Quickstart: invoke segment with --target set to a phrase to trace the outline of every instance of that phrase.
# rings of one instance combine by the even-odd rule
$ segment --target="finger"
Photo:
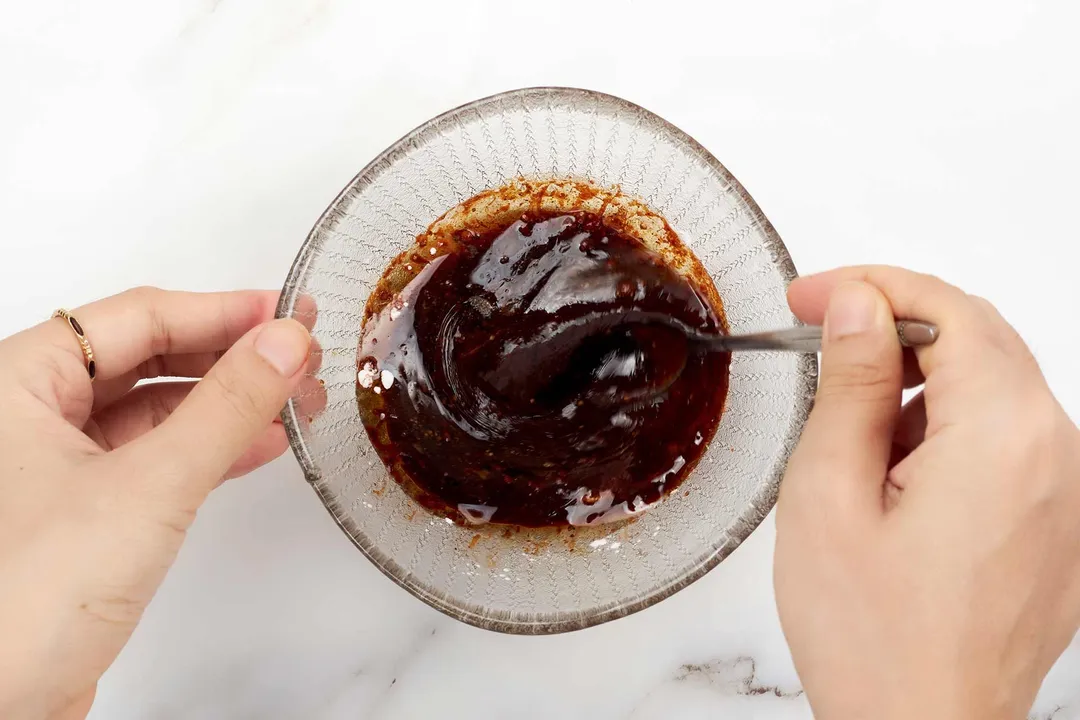
[[[297,419],[303,422],[311,423],[325,409],[328,399],[324,384],[318,379],[308,374],[301,380],[296,392],[292,397],[294,411]]]
[[[278,293],[271,291],[247,291],[216,293],[195,293],[166,291],[154,288],[137,288],[81,307],[73,311],[93,346],[99,383],[135,370],[142,363],[156,356],[214,352],[226,349],[253,327],[273,317]],[[70,329],[57,321],[39,326],[40,332],[48,334],[51,341],[82,359],[81,351]]]
[[[93,411],[99,412],[127,394],[139,381],[164,377],[197,379],[203,377],[224,354],[225,349],[211,352],[161,356],[154,356],[142,363],[135,369],[115,378],[95,384]],[[313,339],[306,369],[307,373],[315,373],[320,368],[322,360],[322,350],[320,345]]]
[[[889,465],[890,470],[900,463],[924,441],[926,435],[927,419],[925,400],[924,394],[920,392],[902,407],[894,435]],[[890,473],[890,477],[898,489],[903,485],[898,484]]]
[[[188,395],[195,386],[195,382],[161,382],[138,387],[107,408],[94,414],[92,420],[97,434],[89,433],[106,450],[116,449],[138,438],[163,423]]]
[[[134,369],[116,377],[95,383],[93,411],[97,413],[128,394],[140,380],[165,377],[197,379],[203,377],[224,353],[224,350],[212,352],[162,356],[156,355],[141,363]]]
[[[894,442],[908,452],[915,450],[925,439],[927,424],[927,420],[925,398],[923,393],[919,393],[903,406],[897,425],[894,437]]]
[[[1026,343],[1012,325],[1005,319],[994,305],[984,298],[969,294],[970,301],[984,320],[987,331],[985,337],[988,342],[1005,356],[1013,360],[1028,363],[1034,363],[1035,359]]]
[[[784,485],[787,496],[802,497],[801,502],[812,505],[823,500],[859,514],[880,514],[882,507],[882,485],[887,472],[895,426],[900,408],[902,377],[902,356],[891,308],[884,296],[872,285],[858,281],[842,283],[834,289],[824,320],[822,366],[817,398],[791,462]]]
[[[971,347],[970,339],[975,330],[975,319],[981,317],[963,291],[935,277],[889,266],[860,266],[839,269],[796,279],[788,288],[788,299],[791,309],[800,320],[809,324],[822,324],[829,297],[840,284],[850,281],[861,281],[875,286],[883,293],[897,318],[922,320],[936,324],[941,333],[934,345],[918,349],[917,356],[924,375],[928,375],[944,358],[955,357],[969,351]]]
[[[86,432],[105,450],[116,449],[140,437],[161,424],[183,401],[195,386],[195,382],[176,382],[172,383],[157,383],[137,388],[105,411],[95,414]],[[233,478],[246,474],[279,456],[289,445],[283,426],[275,419],[226,473],[226,478]]]
[[[788,292],[789,303],[794,314],[803,322],[813,325],[819,325],[823,322],[829,295],[835,286],[830,283],[815,282],[809,279],[821,276],[807,276],[796,281]],[[903,388],[916,388],[926,382],[914,350],[910,348],[904,348],[903,355]]]
[[[321,368],[323,357],[323,350],[321,345],[316,339],[312,338],[309,351],[309,355],[306,367],[306,372],[310,374],[314,374]]]
[[[970,309],[969,296],[961,290],[933,276],[895,267],[867,265],[841,268],[798,278],[788,287],[788,300],[792,310],[803,322],[820,325],[823,321],[832,291],[842,283],[852,281],[866,282],[878,288],[888,299],[896,318],[927,320],[942,327],[957,323]]]
[[[1005,334],[1008,334],[1020,339],[1014,328],[1010,325],[991,302],[981,296],[969,294],[969,299],[991,326]]]
[[[230,468],[225,475],[225,479],[231,479],[245,475],[275,459],[288,449],[289,443],[284,427],[279,423],[271,423],[263,432]]]
[[[183,499],[197,505],[272,422],[302,379],[310,344],[309,332],[299,323],[290,319],[279,319],[256,328],[237,342],[196,386],[185,401],[156,429],[121,450],[130,450],[124,458],[138,466],[156,468],[161,482],[174,488]]]
[[[925,383],[925,378],[919,365],[917,357],[912,348],[903,348],[903,388],[909,389],[921,386]]]
[[[296,299],[295,304],[292,308],[289,316],[301,323],[310,332],[314,330],[318,315],[317,304],[314,298],[308,294],[301,294]]]

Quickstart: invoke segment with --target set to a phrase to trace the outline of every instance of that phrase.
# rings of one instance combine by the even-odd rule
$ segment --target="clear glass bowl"
[[[736,353],[732,359],[727,404],[716,434],[698,466],[673,495],[631,523],[562,531],[460,527],[420,509],[391,479],[371,445],[358,414],[355,395],[357,345],[364,303],[388,262],[446,210],[481,191],[517,177],[580,177],[642,199],[666,218],[711,274],[723,301],[732,333],[797,325],[786,304],[785,290],[797,273],[782,241],[745,189],[705,148],[671,124],[630,102],[596,92],[563,88],[530,88],[478,100],[430,120],[387,149],[357,175],[324,212],[305,241],[285,283],[278,315],[296,317],[310,326],[322,352],[321,363],[283,413],[290,440],[309,482],[345,533],[380,570],[423,601],[464,622],[502,632],[540,634],[584,628],[638,611],[668,596],[705,574],[744,540],[773,507],[782,473],[811,406],[817,371],[816,356],[778,353]]]

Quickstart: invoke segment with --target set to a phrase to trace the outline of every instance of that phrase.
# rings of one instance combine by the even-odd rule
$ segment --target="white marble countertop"
[[[995,301],[1031,343],[1067,410],[1080,419],[1080,386],[1075,375],[1075,332],[1062,332],[1080,298],[1070,263],[1076,262],[1080,108],[1077,4],[1061,2],[679,2],[531,3],[469,1],[356,3],[345,0],[108,0],[95,4],[44,0],[0,5],[0,274],[4,286],[0,337],[65,307],[139,283],[189,289],[278,287],[309,226],[349,178],[390,142],[434,114],[468,100],[512,87],[551,84],[591,87],[632,99],[684,128],[714,152],[748,188],[777,227],[802,272],[861,261],[893,262],[937,273]],[[93,719],[320,718],[808,718],[810,713],[779,629],[771,590],[772,520],[704,580],[637,616],[571,635],[542,638],[502,637],[459,624],[424,606],[379,574],[332,523],[289,456],[214,493],[134,638],[101,683]],[[1047,680],[1032,717],[1080,718],[1080,642],[1075,643]]]

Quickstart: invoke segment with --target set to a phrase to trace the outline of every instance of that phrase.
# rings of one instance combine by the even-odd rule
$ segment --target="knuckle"
[[[167,291],[153,286],[139,286],[126,292],[135,306],[145,313],[149,327],[149,335],[151,339],[151,346],[150,351],[152,355],[171,355],[172,341],[168,325],[160,312],[162,300]]]
[[[835,365],[824,372],[819,394],[827,397],[831,395],[856,396],[871,398],[879,398],[894,395],[898,384],[895,375],[879,364],[868,361],[852,361]]]
[[[16,371],[23,376],[23,384],[41,401],[68,409],[71,416],[79,416],[88,415],[92,407],[94,394],[81,359],[76,360],[73,354],[62,351],[55,351],[51,349],[27,359],[27,363],[21,365]]]
[[[937,275],[925,273],[921,273],[919,277],[923,286],[929,291],[934,294],[935,298],[957,301],[961,300],[965,295],[964,291],[960,288]]]
[[[906,318],[930,321],[943,321],[958,312],[965,294],[962,290],[935,275],[891,267],[882,272],[882,278],[894,291],[895,297],[890,296],[890,301],[899,300],[905,307],[896,309],[915,315]],[[958,321],[954,324],[963,324]]]
[[[209,374],[206,379],[214,384],[215,392],[237,417],[242,418],[260,417],[267,402],[266,396],[256,385],[246,382],[241,374],[234,369],[220,368],[217,372]]]
[[[131,288],[124,293],[124,295],[140,304],[151,303],[155,301],[164,291],[160,288],[153,286],[145,285]]]
[[[914,275],[914,279],[918,282],[924,285],[936,285],[942,287],[951,287],[948,283],[939,276],[931,273],[917,272]]]
[[[990,301],[980,296],[968,294],[969,300],[977,312],[978,326],[976,332],[979,339],[1005,356],[1018,361],[1022,367],[1037,367],[1037,363],[1030,349],[1016,330]]]
[[[897,278],[904,282],[908,289],[914,292],[929,291],[943,293],[953,293],[959,291],[956,287],[935,274],[913,271],[900,268],[891,268],[891,271],[897,273]]]
[[[975,312],[975,320],[984,331],[999,331],[1005,327],[1010,327],[998,310],[991,302],[983,297],[977,295],[967,294],[968,301]]]

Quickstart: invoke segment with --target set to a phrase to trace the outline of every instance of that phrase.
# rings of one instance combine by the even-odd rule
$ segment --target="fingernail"
[[[878,310],[879,299],[877,291],[866,283],[852,281],[841,284],[833,292],[830,298],[825,321],[827,336],[831,339],[838,339],[869,331],[875,326]]]
[[[255,350],[262,357],[284,377],[292,377],[306,361],[311,340],[307,331],[300,323],[290,319],[279,319],[266,324],[259,332],[254,341]]]

